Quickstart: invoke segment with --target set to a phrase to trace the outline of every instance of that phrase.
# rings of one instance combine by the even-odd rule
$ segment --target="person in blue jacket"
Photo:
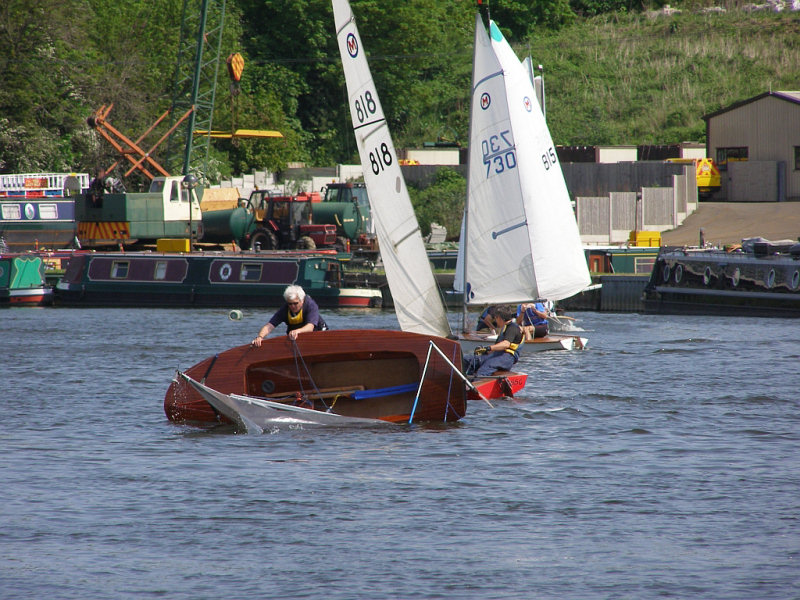
[[[536,302],[518,305],[516,318],[518,323],[521,327],[527,341],[529,341],[535,338],[546,337],[548,334],[548,310],[544,301],[538,300]]]
[[[496,333],[493,320],[494,318],[494,312],[496,308],[494,305],[488,305],[478,318],[476,329],[478,332],[490,330],[492,334]]]
[[[252,345],[260,348],[262,340],[268,336],[281,323],[287,323],[287,333],[291,340],[296,340],[298,335],[302,333],[327,330],[328,326],[320,315],[318,305],[311,297],[306,295],[302,287],[295,285],[289,285],[283,293],[285,304],[275,312],[268,323],[261,328],[257,337],[252,340]]]

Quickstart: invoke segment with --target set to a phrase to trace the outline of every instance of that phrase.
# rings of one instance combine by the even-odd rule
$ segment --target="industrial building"
[[[749,202],[800,201],[800,91],[769,91],[739,102],[704,116],[707,132],[707,154],[716,161],[721,175],[721,188],[714,199],[722,201]]]

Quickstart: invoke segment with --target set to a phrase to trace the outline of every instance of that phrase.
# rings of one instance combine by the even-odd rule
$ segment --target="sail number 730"
[[[505,130],[496,135],[492,135],[481,141],[481,145],[483,161],[486,167],[486,176],[489,177],[493,174],[499,174],[507,170],[514,169],[517,165],[515,147],[509,130]]]

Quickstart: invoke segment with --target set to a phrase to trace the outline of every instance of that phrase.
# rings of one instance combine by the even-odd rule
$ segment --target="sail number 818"
[[[371,167],[374,174],[377,175],[383,170],[393,163],[393,155],[389,148],[387,143],[384,143],[370,151],[369,156]]]
[[[370,91],[366,91],[363,95],[359,96],[355,100],[356,115],[359,123],[363,123],[367,118],[367,117],[376,113],[377,109],[377,105]]]

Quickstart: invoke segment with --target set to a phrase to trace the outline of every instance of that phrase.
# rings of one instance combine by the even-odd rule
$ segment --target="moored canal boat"
[[[44,262],[42,256],[35,254],[13,254],[0,254],[0,306],[44,306],[52,303],[53,290],[46,282]]]
[[[800,244],[791,240],[772,242],[759,238],[743,240],[742,246],[727,249],[705,248],[664,248],[659,255],[643,295],[646,312],[668,314],[692,314],[773,317],[800,317]]]
[[[313,253],[294,251],[259,253],[242,253],[205,251],[190,253],[140,252],[96,252],[77,254],[71,259],[55,291],[55,303],[60,306],[107,307],[267,307],[280,305],[283,301],[283,291],[288,284],[301,285],[321,307],[381,307],[381,291],[370,287],[349,287],[343,281],[341,264],[334,253]]]
[[[63,248],[73,243],[76,234],[75,207],[74,196],[86,190],[89,185],[89,176],[85,173],[28,173],[24,174],[0,174],[0,237],[11,252],[21,252],[34,250]]]

